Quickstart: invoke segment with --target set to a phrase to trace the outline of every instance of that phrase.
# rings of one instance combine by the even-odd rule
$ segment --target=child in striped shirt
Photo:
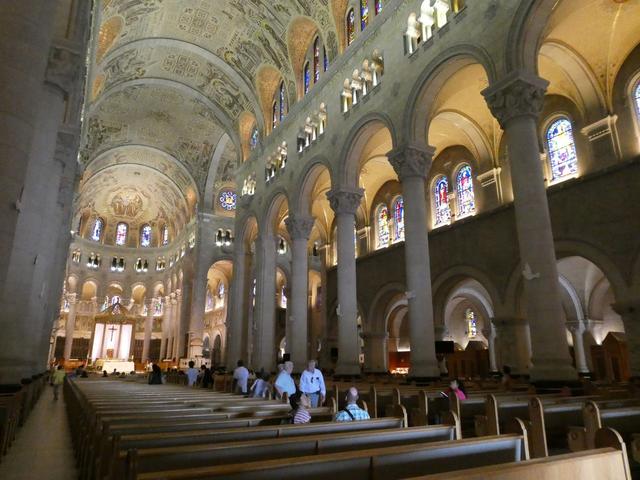
[[[303,424],[311,422],[311,415],[309,411],[311,404],[309,397],[304,394],[298,393],[292,396],[291,402],[294,406],[293,419],[293,424]]]

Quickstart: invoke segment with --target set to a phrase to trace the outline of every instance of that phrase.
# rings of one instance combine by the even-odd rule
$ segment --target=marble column
[[[180,328],[182,300],[182,294],[181,290],[176,290],[174,298],[172,302],[172,307],[173,319],[172,324],[173,332],[172,330],[173,338],[172,351],[171,356],[177,361],[179,361],[180,333],[181,328]]]
[[[513,317],[504,317],[495,317],[491,319],[495,333],[496,361],[498,368],[506,365],[510,366],[514,374],[524,375],[529,374],[531,353],[531,346],[528,323],[524,319]]]
[[[65,324],[65,344],[63,356],[65,360],[69,359],[71,355],[73,341],[73,337],[75,329],[76,314],[77,302],[77,294],[73,293],[74,294],[67,294],[67,298],[69,307]]]
[[[168,346],[170,334],[170,329],[172,314],[172,310],[171,295],[166,295],[165,299],[162,322],[162,331],[161,344],[160,359],[161,361],[167,358],[168,350]]]
[[[290,215],[285,221],[292,243],[291,250],[292,254],[291,269],[290,295],[288,304],[289,316],[287,327],[291,329],[287,334],[287,348],[290,353],[296,371],[303,371],[309,359],[308,352],[308,312],[309,308],[308,301],[308,265],[309,261],[308,250],[308,239],[314,224],[314,218],[305,216]]]
[[[489,363],[490,372],[499,372],[496,353],[496,334],[492,324],[490,322],[482,331],[482,332],[488,343]]]
[[[256,252],[257,272],[255,319],[256,331],[252,361],[252,366],[259,371],[262,367],[267,371],[274,371],[276,359],[275,330],[276,284],[276,237],[271,233],[262,233],[256,241]]]
[[[640,378],[640,299],[625,299],[612,305],[613,310],[620,315],[624,324],[625,332],[625,336],[627,344],[629,356],[629,365],[632,378],[636,379]]]
[[[539,154],[538,117],[543,105],[544,97],[548,82],[528,72],[515,72],[482,92],[489,107],[505,132],[511,169],[513,194],[522,273],[526,300],[526,313],[532,340],[531,377],[533,381],[573,381],[577,379],[577,373],[571,363],[563,318],[554,243],[543,172]]]
[[[248,256],[245,249],[245,245],[243,239],[239,239],[234,243],[233,269],[234,269],[229,298],[230,306],[230,314],[228,318],[227,325],[226,354],[226,363],[227,369],[231,371],[235,368],[237,361],[241,359],[247,362],[247,358],[242,358],[243,354],[243,338],[246,343],[246,324],[247,312],[246,308],[249,295],[247,287],[247,272]]]
[[[578,320],[566,321],[566,326],[569,330],[572,336],[576,369],[580,373],[588,373],[589,370],[585,353],[584,343],[584,339],[583,335],[585,331],[585,328],[582,322]]]
[[[384,373],[388,371],[388,353],[387,349],[388,337],[388,332],[365,332],[361,335],[364,341],[365,359],[364,371],[368,373]]]
[[[411,349],[411,362],[409,374],[412,377],[427,378],[439,378],[440,374],[435,351],[434,316],[433,308],[427,218],[425,196],[425,181],[431,166],[434,148],[411,145],[401,147],[389,152],[388,158],[402,184],[405,218],[405,263],[407,287],[408,313],[410,327]]]
[[[147,314],[145,319],[144,332],[143,347],[141,359],[143,363],[147,362],[149,359],[149,354],[151,338],[152,334],[154,313],[154,299],[147,302]]]
[[[360,349],[360,341],[357,323],[358,310],[357,303],[357,281],[354,238],[355,220],[355,214],[361,202],[364,192],[362,188],[353,188],[344,187],[333,189],[327,193],[327,197],[336,216],[337,230],[337,275],[338,305],[337,309],[338,327],[338,359],[335,374],[340,375],[360,375],[359,355]]]

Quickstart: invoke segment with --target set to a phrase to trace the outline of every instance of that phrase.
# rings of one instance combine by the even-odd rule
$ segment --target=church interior
[[[490,479],[577,478],[588,480],[640,478],[640,0],[0,0],[0,247],[0,477],[8,479],[325,479],[333,473],[358,478]],[[309,361],[316,360],[327,387],[319,405],[310,408],[311,425],[289,425],[295,396],[275,388],[283,372],[300,386]],[[251,383],[264,380],[272,387],[264,397],[237,394],[239,361],[245,364]],[[335,421],[352,404],[368,413],[369,420]],[[42,452],[42,460],[31,466],[33,447]],[[194,386],[187,373],[194,368],[201,372]],[[157,367],[164,385],[150,384]]]

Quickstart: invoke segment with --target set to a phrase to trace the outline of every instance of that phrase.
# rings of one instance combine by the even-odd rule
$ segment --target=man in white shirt
[[[236,393],[247,394],[247,387],[249,375],[248,369],[243,365],[243,361],[239,360],[237,363],[237,368],[234,370],[233,377],[235,384],[234,392]]]
[[[316,361],[311,359],[308,363],[307,368],[302,372],[299,384],[301,392],[305,393],[310,399],[312,408],[316,408],[324,403],[326,395],[326,389],[322,372],[316,368]]]
[[[296,392],[295,384],[291,375],[293,371],[293,362],[288,361],[284,363],[284,368],[278,375],[274,384],[274,386],[280,398],[286,393],[289,398]]]
[[[188,387],[192,387],[196,384],[198,376],[198,370],[194,368],[195,364],[192,360],[188,363],[189,367],[186,372],[186,373],[188,380]]]

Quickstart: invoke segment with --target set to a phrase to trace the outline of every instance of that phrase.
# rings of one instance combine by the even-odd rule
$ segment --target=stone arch
[[[386,129],[391,137],[392,149],[398,148],[398,136],[396,128],[391,118],[387,114],[380,112],[376,113],[370,113],[362,117],[355,125],[348,134],[341,153],[339,157],[341,164],[339,169],[337,185],[342,186],[357,187],[360,168],[360,161],[364,149],[371,138],[382,129]]]
[[[334,186],[334,175],[331,164],[325,156],[317,156],[312,159],[305,167],[299,176],[300,179],[294,187],[292,196],[291,211],[300,214],[306,214],[310,213],[312,204],[311,197],[312,190],[323,170],[327,170],[331,179],[331,185]]]
[[[303,83],[301,73],[304,65],[306,53],[309,47],[316,36],[320,37],[323,44],[326,45],[325,39],[320,28],[312,18],[304,16],[299,16],[292,19],[289,24],[287,31],[287,43],[289,58],[296,84],[297,95],[297,99],[301,99],[304,95]]]
[[[287,191],[283,188],[279,188],[274,192],[273,192],[265,203],[266,207],[265,208],[260,216],[259,224],[259,228],[261,232],[267,235],[271,234],[276,235],[277,233],[277,225],[274,224],[277,215],[286,202],[286,204],[288,209],[290,204]]]
[[[486,51],[476,46],[468,45],[459,45],[448,50],[431,61],[424,70],[411,90],[406,104],[412,106],[406,111],[403,123],[403,140],[410,143],[425,144],[436,97],[448,79],[457,71],[466,66],[473,64],[480,64],[483,68],[490,84],[496,80],[497,75],[493,60]]]

